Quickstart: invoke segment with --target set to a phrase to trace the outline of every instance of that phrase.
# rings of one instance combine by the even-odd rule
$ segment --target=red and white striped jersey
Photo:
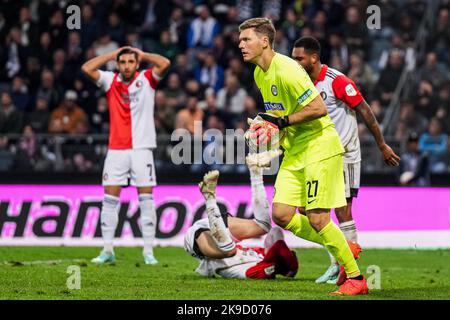
[[[364,98],[353,81],[337,70],[329,67],[324,64],[317,79],[314,83],[325,103],[330,116],[340,137],[343,146],[345,150],[344,159],[344,163],[355,163],[361,161],[361,155],[357,124],[356,113],[354,109]]]
[[[155,90],[160,79],[157,75],[153,73],[152,68],[147,70],[137,71],[134,77],[128,84],[124,83],[119,73],[99,70],[100,76],[97,85],[105,91],[109,108],[110,122],[109,149],[131,149],[156,148],[156,135],[154,121],[154,110]]]

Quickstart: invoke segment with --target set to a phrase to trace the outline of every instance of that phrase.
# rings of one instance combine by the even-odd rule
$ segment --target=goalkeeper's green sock
[[[331,221],[318,233],[315,230],[311,225],[308,218],[304,215],[299,214],[295,214],[285,229],[290,231],[295,235],[303,239],[311,241],[321,245],[324,245],[329,252],[335,257],[339,264],[343,266],[349,278],[350,277],[355,277],[360,275],[360,271],[346,240],[341,230]]]
[[[330,253],[335,257],[339,264],[343,266],[345,270],[348,277],[351,278],[359,276],[361,274],[358,266],[352,253],[345,237],[341,230],[331,221],[318,233],[322,239],[323,244]]]
[[[305,215],[295,213],[288,225],[284,229],[291,231],[295,235],[303,239],[322,245],[324,245],[323,239],[313,228],[310,223],[308,219]]]

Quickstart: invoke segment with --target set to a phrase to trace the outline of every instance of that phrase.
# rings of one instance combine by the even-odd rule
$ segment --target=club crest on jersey
[[[326,92],[322,91],[321,90],[320,94],[323,100],[325,101],[327,98],[327,96]]]
[[[136,83],[136,87],[139,88],[142,86],[143,82],[140,80],[139,79]]]
[[[276,85],[272,85],[271,87],[271,91],[274,96],[277,96],[278,92],[277,87]]]

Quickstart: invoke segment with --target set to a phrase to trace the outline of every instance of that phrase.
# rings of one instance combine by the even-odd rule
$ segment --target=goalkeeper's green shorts
[[[273,200],[274,203],[280,203],[298,207],[303,207],[307,210],[320,208],[325,209],[337,208],[346,206],[345,187],[343,169],[343,157],[341,153],[332,157],[306,165],[303,169],[297,170],[291,170],[287,168],[292,166],[292,159],[284,159],[278,172],[275,184],[275,194]]]

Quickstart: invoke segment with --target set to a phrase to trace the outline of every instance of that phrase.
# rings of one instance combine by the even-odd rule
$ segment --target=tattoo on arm
[[[375,139],[377,144],[380,145],[385,143],[384,138],[377,120],[375,115],[370,107],[364,99],[355,109],[360,115],[363,119],[366,126],[372,134]]]

